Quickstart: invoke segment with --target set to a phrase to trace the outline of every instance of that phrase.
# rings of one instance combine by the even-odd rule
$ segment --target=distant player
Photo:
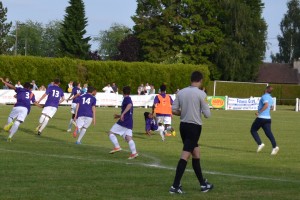
[[[41,115],[39,120],[39,124],[37,128],[36,129],[38,135],[41,135],[42,132],[48,123],[51,118],[53,117],[59,107],[57,106],[65,100],[63,90],[59,87],[60,83],[60,81],[59,79],[55,79],[52,85],[48,85],[50,86],[46,89],[46,91],[38,101],[39,104],[46,96],[48,96],[44,106],[44,108]]]
[[[264,130],[266,136],[267,136],[271,143],[273,148],[271,154],[271,155],[275,155],[279,152],[279,147],[277,146],[276,141],[271,130],[271,117],[270,112],[272,108],[273,110],[273,100],[271,94],[273,89],[271,86],[267,86],[265,90],[265,94],[263,95],[262,96],[259,102],[258,108],[258,112],[256,114],[257,117],[253,123],[250,131],[252,135],[258,146],[257,151],[258,152],[259,152],[263,149],[265,145],[261,140],[259,136],[257,131],[261,128]]]
[[[71,132],[72,124],[76,127],[76,123],[74,119],[75,115],[76,106],[78,102],[77,103],[77,99],[80,95],[81,94],[80,83],[74,82],[73,81],[73,86],[72,91],[68,99],[67,98],[67,103],[70,100],[72,100],[71,111],[72,115],[69,123],[67,131],[70,132]],[[76,135],[72,135],[75,137],[76,137]]]
[[[157,131],[159,132],[162,139],[163,142],[165,140],[164,133],[163,134],[164,130],[165,130],[163,125],[158,125],[155,118],[152,113],[146,112],[144,112],[145,124],[145,130],[147,135],[151,136],[151,131]]]
[[[16,97],[17,101],[9,115],[7,123],[4,127],[4,131],[9,131],[8,141],[11,142],[12,138],[17,131],[20,124],[24,122],[27,116],[30,112],[31,106],[31,102],[33,102],[36,106],[41,107],[43,107],[36,102],[34,94],[31,92],[32,86],[29,82],[27,82],[22,86],[25,88],[17,88],[11,84],[3,80],[3,78],[0,78],[0,79],[4,84],[10,88],[15,90],[16,94]]]
[[[131,154],[128,159],[133,159],[137,157],[138,157],[138,152],[137,154],[135,143],[132,138],[133,118],[133,104],[131,99],[129,95],[130,95],[131,89],[128,85],[123,88],[123,94],[124,98],[122,104],[121,116],[116,114],[114,116],[115,119],[120,118],[117,123],[115,123],[108,134],[110,139],[114,146],[114,148],[112,151],[108,152],[112,154],[122,150],[120,146],[117,138],[116,135],[119,135],[123,137],[128,144],[131,152]]]
[[[174,137],[177,134],[171,126],[172,116],[172,105],[173,101],[170,95],[166,94],[166,85],[161,85],[160,88],[161,93],[157,95],[156,95],[152,109],[153,109],[152,114],[155,113],[157,120],[157,122],[160,126],[160,124],[164,124],[165,128],[165,134],[166,136],[170,136],[172,135],[166,132],[170,130]]]
[[[96,122],[96,100],[95,96],[97,91],[93,87],[89,86],[86,94],[82,95],[78,97],[76,109],[75,116],[77,127],[79,134],[76,144],[81,144],[81,140],[85,134],[87,129],[91,124],[93,122],[94,126]]]

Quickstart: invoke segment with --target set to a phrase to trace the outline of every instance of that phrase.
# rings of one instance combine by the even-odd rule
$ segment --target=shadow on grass
[[[201,144],[199,145],[201,149],[201,147],[206,147],[214,149],[225,150],[233,151],[238,152],[245,152],[250,153],[254,151],[252,150],[244,150],[240,149],[232,148],[221,146],[217,146],[205,145]]]

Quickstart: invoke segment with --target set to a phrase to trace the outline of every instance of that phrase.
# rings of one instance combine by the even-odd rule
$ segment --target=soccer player
[[[269,139],[271,142],[273,148],[271,154],[271,155],[275,155],[279,152],[279,147],[277,146],[276,141],[271,130],[271,119],[270,110],[273,109],[273,100],[271,94],[273,89],[271,86],[267,86],[265,90],[265,94],[263,95],[262,96],[259,102],[258,108],[258,112],[256,113],[255,113],[257,117],[253,123],[251,127],[251,133],[258,146],[257,151],[258,152],[259,152],[264,148],[265,144],[263,143],[262,143],[257,131],[261,128],[264,130],[265,134]]]
[[[73,81],[73,86],[72,91],[68,99],[67,98],[67,103],[70,100],[72,100],[71,111],[72,115],[68,126],[67,132],[71,132],[72,124],[76,127],[76,123],[74,117],[75,117],[75,113],[77,104],[77,99],[80,95],[81,94],[80,83],[74,82]],[[73,137],[75,137],[77,136],[73,134]],[[74,133],[76,134],[75,130]]]
[[[42,132],[48,123],[51,117],[52,119],[58,108],[59,107],[57,106],[65,100],[63,90],[59,87],[60,83],[60,81],[59,79],[55,79],[53,82],[53,84],[49,86],[46,90],[46,91],[38,101],[39,104],[46,96],[48,96],[46,101],[41,115],[39,120],[39,124],[37,128],[36,129],[38,135],[41,135]]]
[[[11,142],[12,138],[17,131],[21,123],[23,123],[30,112],[31,106],[31,102],[33,102],[36,106],[41,107],[43,107],[37,103],[34,95],[31,91],[32,87],[30,83],[26,82],[23,87],[25,88],[17,88],[11,84],[3,80],[3,78],[0,78],[0,79],[4,84],[10,88],[15,90],[16,93],[16,97],[17,101],[9,115],[7,123],[4,127],[4,131],[9,131],[8,141]]]
[[[85,134],[88,127],[91,125],[92,121],[93,121],[94,126],[96,122],[96,99],[95,97],[97,90],[90,86],[89,85],[87,93],[78,97],[76,109],[75,116],[77,127],[79,134],[76,144],[81,144],[81,140]]]
[[[200,149],[198,143],[201,133],[202,128],[202,124],[201,113],[207,118],[211,115],[209,107],[205,100],[207,95],[201,90],[198,88],[201,86],[203,77],[202,73],[198,71],[194,71],[191,76],[191,85],[179,91],[175,100],[172,106],[172,111],[174,115],[180,115],[180,132],[183,144],[183,148],[179,162],[176,169],[176,173],[173,184],[169,191],[172,194],[176,193],[180,194],[184,193],[180,184],[181,179],[184,173],[189,158],[192,154],[192,164],[194,172],[198,179],[200,186],[201,192],[206,192],[213,189],[213,185],[207,182],[207,180],[203,178],[202,172],[200,164]]]
[[[119,119],[112,127],[109,132],[108,135],[110,139],[114,146],[114,148],[112,151],[108,152],[112,154],[122,150],[120,146],[117,138],[116,135],[119,135],[123,137],[128,144],[131,152],[131,154],[128,159],[133,159],[139,156],[136,150],[136,146],[135,143],[132,138],[133,118],[133,104],[131,99],[129,95],[130,95],[131,89],[128,85],[123,88],[123,96],[124,98],[122,102],[121,115],[115,114],[114,117],[116,119],[120,118]]]
[[[177,134],[171,126],[172,116],[172,105],[173,101],[170,95],[166,94],[166,85],[161,85],[160,88],[161,93],[157,95],[156,96],[154,99],[154,103],[152,109],[152,114],[154,113],[156,114],[157,122],[159,125],[164,124],[165,126],[165,135],[167,136],[171,136],[171,134],[167,133],[167,131],[171,131],[174,137]]]
[[[155,118],[152,113],[146,112],[144,112],[145,123],[145,127],[146,135],[147,133],[150,137],[151,135],[151,131],[157,131],[159,132],[162,139],[163,142],[165,139],[163,131],[164,133],[164,126],[162,125],[159,126],[157,123]]]

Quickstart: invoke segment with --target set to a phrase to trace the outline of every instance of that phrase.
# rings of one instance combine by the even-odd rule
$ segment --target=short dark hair
[[[93,93],[91,92],[95,91],[95,88],[91,86],[88,86],[87,91],[89,93]]]
[[[59,84],[60,83],[60,79],[56,78],[56,80],[55,78],[53,82],[56,84]]]
[[[145,120],[149,118],[148,117],[150,113],[148,112],[144,112],[144,116]]]
[[[191,78],[191,82],[200,82],[203,78],[203,77],[202,73],[198,71],[194,71],[193,73],[192,71]]]
[[[78,83],[74,81],[73,83],[73,87],[77,87],[78,85]]]
[[[131,90],[130,86],[124,86],[123,89],[123,94],[125,95],[129,95],[131,91]]]
[[[165,92],[166,90],[166,84],[165,86],[164,84],[160,86],[160,91],[163,92],[161,91]]]
[[[25,82],[24,84],[24,88],[28,89],[32,89],[33,87],[33,85],[28,82]]]

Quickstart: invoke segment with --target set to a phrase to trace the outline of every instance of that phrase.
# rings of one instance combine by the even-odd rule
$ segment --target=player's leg
[[[124,131],[123,131],[121,126],[116,123],[115,123],[111,129],[108,133],[109,138],[111,142],[112,142],[114,146],[113,151],[112,149],[109,153],[111,154],[121,151],[122,149],[119,144],[118,140],[116,136],[116,134],[121,135],[125,134],[124,133]]]
[[[258,152],[259,152],[263,149],[265,145],[262,142],[257,131],[261,128],[263,120],[264,119],[256,118],[251,127],[251,131],[250,129],[251,134],[258,146],[257,151]]]
[[[20,124],[24,122],[27,116],[27,113],[28,111],[26,107],[15,107],[16,114],[17,113],[18,113],[17,117],[12,126],[9,132],[10,133],[8,137],[8,141],[11,141],[12,138],[17,131],[20,125]]]
[[[9,131],[11,128],[13,124],[15,119],[17,118],[18,114],[17,108],[15,107],[14,107],[9,115],[8,120],[7,118],[7,123],[4,127],[3,129],[6,131]]]
[[[158,131],[162,139],[163,142],[165,139],[164,135],[164,131],[165,129],[163,125],[158,126],[158,129],[155,131]]]
[[[72,114],[68,127],[67,131],[70,132],[71,132],[72,127],[72,123],[76,128],[76,123],[74,118],[75,118],[76,107],[76,103],[72,103],[71,108],[71,114]]]
[[[87,128],[91,125],[93,119],[90,117],[79,117],[77,120],[77,127],[79,131],[80,129],[79,133],[78,140],[77,138],[76,144],[81,144],[81,141],[86,132]]]
[[[276,155],[279,150],[279,147],[278,147],[274,136],[271,130],[271,119],[265,119],[265,123],[263,124],[262,128],[264,131],[266,136],[267,136],[271,143],[273,148],[271,154],[272,155]]]
[[[176,136],[176,133],[174,129],[171,125],[172,124],[172,120],[171,116],[165,116],[164,118],[164,122],[166,130],[172,133],[173,136]]]
[[[19,127],[22,122],[23,121],[19,121],[18,118],[13,124],[9,132],[10,132],[9,136],[8,137],[8,141],[11,141],[12,138],[17,131]]]
[[[135,143],[132,138],[132,130],[128,129],[127,133],[125,134],[125,138],[124,138],[127,143],[128,143],[130,151],[131,151],[131,155],[127,158],[129,159],[133,159],[139,156],[136,150],[136,146]]]

